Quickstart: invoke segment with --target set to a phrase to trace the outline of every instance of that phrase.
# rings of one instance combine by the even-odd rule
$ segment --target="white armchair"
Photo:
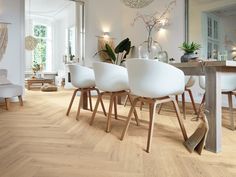
[[[127,70],[126,68],[116,65],[108,63],[102,62],[94,62],[93,64],[95,76],[95,80],[96,86],[98,89],[102,91],[98,96],[97,102],[95,106],[93,114],[91,118],[90,125],[92,125],[96,114],[99,103],[99,100],[102,100],[103,95],[109,95],[110,97],[109,112],[108,110],[107,121],[106,132],[110,132],[111,128],[111,118],[113,106],[114,106],[115,118],[116,120],[117,118],[117,97],[120,96],[127,96],[132,106],[132,102],[129,91],[128,77]],[[137,123],[138,126],[140,124],[139,123],[136,111],[134,111],[134,115]]]
[[[22,86],[16,85],[11,83],[7,78],[7,70],[5,69],[0,69],[0,98],[4,98],[5,99],[6,109],[9,110],[10,104],[10,98],[14,97],[18,97],[19,101],[21,106],[23,106],[23,102],[22,98],[23,90]]]
[[[223,75],[222,73],[221,84],[221,90],[222,94],[224,94],[228,95],[228,100],[230,115],[230,122],[231,130],[235,130],[235,122],[233,114],[233,108],[232,97],[236,88],[236,74],[224,73]],[[205,76],[199,76],[199,85],[201,88],[205,90]],[[204,94],[200,105],[198,113],[198,118],[200,113],[201,110],[200,110],[205,101],[205,94]]]
[[[180,70],[168,64],[156,61],[157,60],[134,59],[130,59],[126,61],[127,71],[128,69],[129,84],[131,93],[139,97],[135,98],[135,99],[129,114],[126,124],[126,126],[121,137],[122,141],[128,129],[131,119],[131,115],[133,112],[136,104],[141,101],[149,104],[150,118],[148,138],[147,147],[147,152],[150,152],[151,146],[152,137],[154,126],[154,117],[156,110],[156,105],[168,102],[172,102],[174,105],[178,120],[183,136],[186,141],[187,135],[179,109],[176,100],[170,97],[170,95],[178,95],[184,93],[185,86],[184,73]]]

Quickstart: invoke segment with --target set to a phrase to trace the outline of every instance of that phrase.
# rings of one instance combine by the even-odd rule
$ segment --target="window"
[[[211,14],[207,14],[207,58],[210,59],[218,59],[218,53],[220,49],[219,31],[219,21],[217,17]]]
[[[33,31],[34,37],[36,37],[38,41],[38,44],[36,48],[33,53],[33,62],[35,62],[43,66],[43,70],[51,71],[52,52],[52,45],[51,34],[51,30],[50,26],[39,24],[35,24],[37,25],[33,25]]]

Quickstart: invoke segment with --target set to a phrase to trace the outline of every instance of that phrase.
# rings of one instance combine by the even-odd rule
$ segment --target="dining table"
[[[221,73],[236,73],[236,61],[232,61],[228,60],[224,61],[200,60],[195,60],[197,61],[192,61],[184,63],[172,63],[170,64],[180,69],[187,75],[194,75],[196,76],[205,75],[206,79],[206,86],[205,90],[206,98],[205,108],[207,111],[205,112],[209,125],[209,130],[208,135],[206,140],[205,149],[214,153],[218,153],[222,151],[222,105],[221,82]]]

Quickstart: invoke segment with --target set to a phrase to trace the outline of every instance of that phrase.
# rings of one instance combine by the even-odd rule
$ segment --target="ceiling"
[[[29,13],[29,8],[30,10],[30,14],[33,15],[37,15],[49,17],[53,17],[66,7],[72,3],[75,3],[69,0],[26,0],[25,9],[26,7],[26,13]]]

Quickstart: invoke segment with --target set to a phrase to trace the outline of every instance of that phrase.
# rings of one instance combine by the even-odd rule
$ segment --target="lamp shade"
[[[149,5],[149,4],[153,2],[153,0],[122,0],[125,5],[131,8],[142,8]]]
[[[30,36],[26,36],[25,39],[25,46],[26,50],[32,51],[33,50],[37,47],[38,41],[35,37],[28,35]]]

